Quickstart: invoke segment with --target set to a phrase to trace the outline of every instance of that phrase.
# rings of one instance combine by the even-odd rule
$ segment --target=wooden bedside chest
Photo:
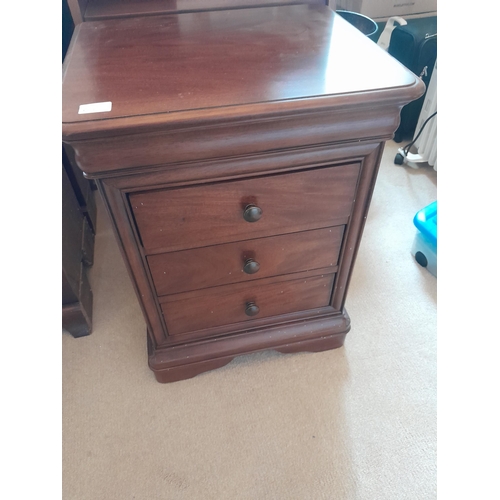
[[[150,366],[159,382],[177,381],[226,364],[237,355],[271,348],[281,352],[316,351],[341,347],[351,324],[343,305],[385,142],[397,129],[401,107],[424,93],[424,86],[419,79],[327,7],[318,5],[296,5],[106,20],[80,24],[75,31],[64,66],[63,89],[63,140],[74,148],[79,167],[97,183],[112,220],[118,240],[147,323]]]

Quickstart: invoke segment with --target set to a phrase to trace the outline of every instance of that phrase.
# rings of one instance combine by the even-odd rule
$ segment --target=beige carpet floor
[[[94,264],[90,277],[94,295],[94,331],[89,337],[76,339],[63,332],[63,499],[68,500],[310,500],[424,500],[436,498],[436,279],[417,264],[409,254],[415,233],[413,215],[436,198],[436,172],[427,166],[417,170],[392,164],[398,145],[388,141],[346,304],[353,325],[343,348],[321,353],[282,354],[271,352],[242,356],[220,369],[174,384],[157,384],[147,365],[145,324],[100,198]]]

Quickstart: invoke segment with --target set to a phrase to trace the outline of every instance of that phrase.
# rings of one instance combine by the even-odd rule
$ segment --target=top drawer
[[[173,251],[235,241],[343,224],[347,222],[353,204],[360,165],[360,163],[321,168],[292,173],[272,175],[236,181],[229,181],[191,187],[166,189],[130,194],[131,206],[146,254]]]

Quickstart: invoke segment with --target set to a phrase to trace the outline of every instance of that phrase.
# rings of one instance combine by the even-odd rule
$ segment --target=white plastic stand
[[[419,168],[418,164],[421,163],[427,163],[427,159],[425,159],[422,155],[418,154],[411,153],[409,152],[405,154],[404,149],[405,148],[399,148],[398,153],[402,155],[404,158],[403,163],[408,166],[412,168],[417,169]]]

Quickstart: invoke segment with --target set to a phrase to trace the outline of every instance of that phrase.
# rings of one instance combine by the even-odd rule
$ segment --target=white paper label
[[[112,102],[108,101],[108,102],[93,103],[80,105],[79,108],[78,114],[85,114],[92,113],[107,112],[111,111],[112,107]]]

